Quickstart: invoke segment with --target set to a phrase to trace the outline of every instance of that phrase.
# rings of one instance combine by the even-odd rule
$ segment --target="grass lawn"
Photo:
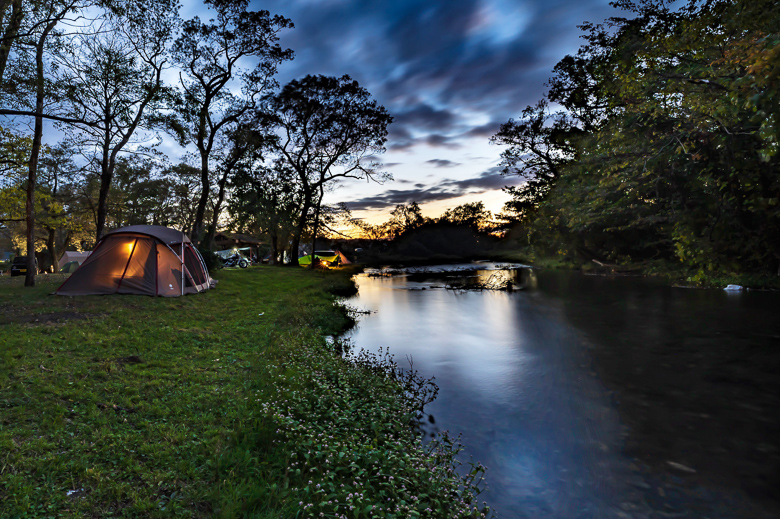
[[[343,273],[267,267],[219,271],[217,289],[201,294],[169,299],[140,296],[61,297],[50,295],[63,278],[39,276],[36,288],[23,288],[23,278],[0,277],[0,517],[321,517],[482,517],[488,512],[475,506],[480,467],[465,480],[453,474],[455,448],[445,442],[434,449],[424,447],[409,426],[418,410],[411,396],[423,386],[417,381],[401,381],[392,367],[377,358],[347,362],[327,348],[323,336],[337,333],[350,323],[344,311],[334,305],[332,293],[344,289],[349,277]]]

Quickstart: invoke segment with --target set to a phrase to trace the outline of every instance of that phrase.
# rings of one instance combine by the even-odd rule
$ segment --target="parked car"
[[[26,275],[27,271],[27,256],[18,256],[13,260],[10,272],[10,275],[13,276]],[[38,274],[38,264],[36,258],[35,263],[35,273]]]

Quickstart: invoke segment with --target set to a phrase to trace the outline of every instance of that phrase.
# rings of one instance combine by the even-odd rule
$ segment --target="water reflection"
[[[356,346],[375,351],[387,347],[402,366],[407,355],[424,376],[433,376],[440,387],[439,397],[427,410],[436,417],[436,427],[462,435],[468,454],[488,467],[489,494],[486,498],[503,518],[661,517],[678,511],[670,507],[656,512],[645,496],[649,487],[623,452],[627,430],[620,422],[614,403],[592,370],[588,349],[594,341],[616,341],[641,329],[641,341],[667,340],[669,326],[681,326],[668,315],[695,315],[697,310],[680,311],[691,302],[667,288],[644,283],[616,287],[600,280],[586,280],[570,275],[541,276],[538,290],[502,291],[464,291],[439,289],[447,283],[441,276],[428,277],[419,273],[413,276],[369,278],[364,275],[358,279],[360,293],[350,304],[377,312],[363,319],[351,335]],[[515,271],[515,288],[534,288],[537,281],[531,270]],[[495,272],[478,272],[476,280],[487,281]],[[713,514],[709,517],[737,517],[724,508],[724,515]],[[704,297],[702,313],[711,305]]]

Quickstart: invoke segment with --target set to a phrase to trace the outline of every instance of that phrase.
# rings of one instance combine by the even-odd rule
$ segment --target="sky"
[[[375,224],[386,220],[396,204],[418,201],[425,216],[439,216],[444,210],[468,202],[480,201],[496,213],[509,198],[500,188],[520,183],[521,178],[501,176],[499,164],[502,147],[488,143],[503,122],[518,116],[524,107],[541,99],[554,65],[567,54],[574,54],[582,43],[577,26],[585,21],[599,22],[617,12],[602,0],[253,0],[249,6],[291,18],[296,28],[282,33],[280,44],[294,50],[296,59],[281,66],[277,77],[281,84],[308,74],[350,75],[395,117],[390,127],[386,153],[379,158],[394,179],[382,185],[356,180],[345,182],[327,196],[327,203],[346,202],[355,215]],[[181,16],[208,15],[185,7]]]

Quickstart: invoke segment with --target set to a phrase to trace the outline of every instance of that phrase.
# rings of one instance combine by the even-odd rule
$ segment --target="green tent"
[[[71,261],[66,263],[65,263],[60,270],[61,273],[73,273],[79,268],[80,264],[78,261]]]

